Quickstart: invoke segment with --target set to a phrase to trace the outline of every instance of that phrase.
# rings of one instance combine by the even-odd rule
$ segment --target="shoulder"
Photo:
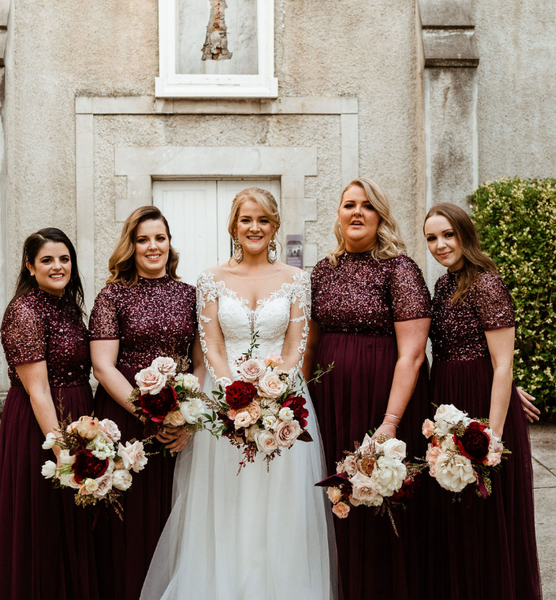
[[[398,256],[382,260],[381,263],[383,264],[393,271],[401,270],[406,271],[411,271],[415,272],[422,273],[421,269],[417,264],[412,258],[405,254],[399,254]]]
[[[129,288],[120,282],[115,282],[107,285],[103,288],[100,291],[97,295],[96,299],[113,299],[120,295],[123,291],[124,294]]]
[[[196,292],[195,287],[185,282],[180,281],[172,279],[170,285],[176,289],[182,294],[187,297],[193,296],[194,298]]]
[[[339,266],[340,262],[339,261],[335,268],[331,263],[328,257],[326,257],[317,262],[317,263],[314,267],[311,274],[311,278],[314,279],[317,277],[321,276],[332,271]]]
[[[38,318],[40,315],[40,302],[33,290],[16,299],[9,307],[5,315],[5,320],[24,317],[33,318]]]
[[[497,296],[501,294],[509,294],[509,290],[508,288],[498,273],[488,272],[481,272],[470,287],[470,294],[475,295],[486,295],[490,296],[494,295]]]

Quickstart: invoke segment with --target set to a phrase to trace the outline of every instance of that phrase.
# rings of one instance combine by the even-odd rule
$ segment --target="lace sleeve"
[[[293,279],[293,283],[290,289],[290,322],[285,336],[282,355],[286,368],[288,368],[288,375],[291,384],[293,383],[303,364],[309,330],[311,298],[311,288],[309,275],[306,272],[302,271],[294,275]]]
[[[232,383],[232,378],[226,358],[226,351],[224,339],[218,320],[218,310],[219,282],[215,282],[213,272],[202,272],[197,281],[197,315],[199,338],[206,368],[215,384],[224,386]]]

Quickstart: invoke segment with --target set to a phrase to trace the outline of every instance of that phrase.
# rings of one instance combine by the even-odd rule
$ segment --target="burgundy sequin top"
[[[463,302],[456,305],[451,305],[450,300],[457,287],[456,275],[449,272],[437,280],[433,301],[433,314],[430,333],[434,359],[447,361],[456,360],[471,360],[490,356],[484,331],[506,328],[515,326],[514,313],[510,293],[498,274],[482,273],[472,286]]]
[[[363,334],[375,336],[394,336],[394,322],[430,317],[430,296],[420,269],[412,259],[405,255],[379,261],[374,259],[370,252],[358,253],[346,252],[339,257],[337,267],[332,266],[327,258],[320,261],[315,267],[312,273],[312,317],[322,332],[343,332]]]
[[[97,295],[91,315],[89,326],[91,340],[111,339],[120,341],[118,360],[118,364],[135,368],[147,368],[157,356],[186,356],[188,347],[194,340],[196,325],[196,292],[193,286],[173,280],[167,275],[161,278],[151,279],[140,277],[136,285],[126,286],[120,283],[109,284]]]
[[[12,386],[23,386],[14,367],[46,360],[49,384],[53,387],[67,387],[88,384],[90,372],[90,360],[88,334],[86,327],[77,311],[69,303],[67,297],[57,297],[37,288],[16,299],[5,315],[1,330],[2,342],[9,367],[9,377]]]

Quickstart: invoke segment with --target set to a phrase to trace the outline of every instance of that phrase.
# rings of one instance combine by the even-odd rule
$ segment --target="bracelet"
[[[387,424],[390,425],[394,426],[397,430],[398,429],[398,425],[397,424],[385,421],[383,421],[381,425]]]
[[[389,416],[397,419],[401,421],[401,417],[394,415],[395,414],[384,413],[384,416]]]

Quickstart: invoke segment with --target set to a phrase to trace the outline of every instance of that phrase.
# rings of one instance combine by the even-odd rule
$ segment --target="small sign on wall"
[[[286,242],[286,263],[289,265],[294,266],[299,268],[303,268],[303,235],[287,235]]]

